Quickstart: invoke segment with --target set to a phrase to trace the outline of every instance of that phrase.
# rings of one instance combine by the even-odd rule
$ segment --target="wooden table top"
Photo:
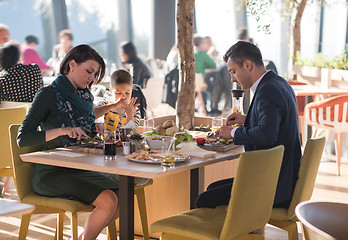
[[[28,162],[64,167],[79,169],[96,171],[135,177],[154,178],[164,174],[170,174],[188,170],[227,160],[237,159],[244,150],[243,146],[237,146],[233,149],[225,152],[218,152],[214,157],[206,159],[192,157],[188,160],[184,162],[175,164],[175,168],[169,170],[164,173],[160,164],[153,164],[132,162],[120,154],[115,160],[104,160],[104,156],[101,154],[78,152],[72,147],[66,148],[61,148],[38,152],[29,153],[20,155],[23,161]],[[81,156],[75,157],[69,157],[58,155],[55,152],[70,152],[79,154]]]
[[[34,210],[35,206],[29,204],[21,203],[11,200],[4,199],[0,199],[0,216],[14,216],[28,214],[32,212]]]

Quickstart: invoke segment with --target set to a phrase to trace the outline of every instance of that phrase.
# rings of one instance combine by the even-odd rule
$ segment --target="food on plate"
[[[205,143],[215,145],[227,145],[233,143],[233,139],[221,139],[216,135],[212,132],[211,133],[210,132],[205,140]]]
[[[167,120],[161,125],[166,129],[172,127],[176,125],[174,121],[172,120]]]
[[[132,153],[131,155],[127,156],[126,157],[130,159],[139,160],[159,160],[163,157],[162,150],[154,150],[150,149],[152,150],[140,150]],[[188,155],[184,153],[178,152],[170,152],[170,155],[174,157],[175,158],[188,158]]]
[[[166,135],[166,129],[161,125],[159,125],[155,127],[155,131],[159,133],[161,135]]]
[[[166,135],[171,136],[172,136],[179,131],[179,130],[175,124],[174,126],[170,127],[165,130],[166,134]]]
[[[205,126],[202,124],[199,126],[194,127],[194,130],[197,131],[210,132],[211,130],[210,125]]]

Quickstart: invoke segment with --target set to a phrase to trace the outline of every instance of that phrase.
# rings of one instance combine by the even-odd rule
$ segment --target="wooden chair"
[[[10,136],[12,152],[12,157],[14,173],[14,178],[18,196],[20,202],[32,204],[36,206],[34,211],[32,214],[41,214],[58,213],[58,229],[57,227],[58,235],[58,239],[62,239],[63,233],[63,224],[65,213],[71,213],[72,237],[73,240],[78,239],[77,212],[88,212],[94,209],[94,205],[88,205],[72,200],[57,198],[51,198],[38,195],[32,190],[31,183],[32,173],[34,166],[30,163],[23,162],[19,155],[39,150],[35,147],[28,147],[18,148],[16,140],[18,129],[20,125],[12,125],[10,128]],[[147,216],[144,188],[152,184],[154,182],[150,179],[147,183],[139,185],[135,185],[134,192],[137,198],[144,238],[145,240],[149,240],[149,236]],[[23,215],[19,236],[19,239],[25,239],[26,237],[29,225],[31,214]],[[117,239],[116,225],[113,223],[108,226],[108,231],[109,239]]]
[[[326,138],[326,132],[322,131],[317,138],[313,139],[309,139],[306,144],[300,167],[299,172],[298,180],[297,180],[292,199],[290,205],[288,209],[282,208],[273,208],[271,217],[268,223],[275,226],[287,231],[288,233],[289,240],[298,240],[298,232],[296,223],[298,220],[295,214],[295,208],[298,204],[311,198],[320,162],[325,144]]]
[[[2,190],[2,195],[4,198],[10,178],[13,177],[12,159],[11,155],[10,140],[8,136],[8,129],[11,124],[19,124],[23,121],[25,116],[27,112],[27,106],[24,105],[15,107],[7,108],[0,108],[0,135],[4,137],[1,138],[0,145],[1,158],[0,163],[0,176],[7,177],[4,186]]]
[[[341,203],[327,202],[311,202],[307,201],[300,204],[296,207],[296,215],[302,225],[303,233],[305,240],[328,240],[343,239],[347,239],[348,233],[347,222],[348,224],[348,204]]]
[[[305,120],[307,124],[316,128],[317,129],[324,129],[333,130],[335,133],[335,141],[336,153],[337,169],[338,177],[340,174],[341,157],[342,135],[343,132],[348,132],[348,95],[341,96],[333,97],[327,99],[310,103],[305,106]],[[314,132],[314,137],[316,132]]]
[[[284,150],[284,146],[279,146],[271,149],[246,152],[241,154],[237,171],[231,193],[231,197],[228,206],[219,206],[215,208],[204,208],[194,209],[153,223],[150,227],[150,232],[162,232],[162,239],[187,239],[211,240],[254,239],[254,237],[264,238],[258,234],[248,234],[251,232],[264,227],[270,216],[274,199],[276,187]]]

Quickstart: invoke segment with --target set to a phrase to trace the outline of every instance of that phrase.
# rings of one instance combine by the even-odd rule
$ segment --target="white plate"
[[[161,159],[154,159],[140,160],[128,158],[128,160],[129,160],[133,162],[141,163],[150,164],[161,164]],[[175,158],[175,163],[180,163],[185,162],[185,161],[190,159],[190,157],[186,157],[188,158]]]

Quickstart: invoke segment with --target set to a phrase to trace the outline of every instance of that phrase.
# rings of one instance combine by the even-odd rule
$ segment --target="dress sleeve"
[[[48,87],[44,87],[39,90],[35,96],[30,109],[24,120],[21,125],[18,131],[17,142],[20,147],[34,145],[38,145],[42,144],[46,142],[46,128],[39,130],[39,126],[44,126],[44,124],[49,118],[52,114],[53,108],[55,105],[55,96],[52,90]]]

